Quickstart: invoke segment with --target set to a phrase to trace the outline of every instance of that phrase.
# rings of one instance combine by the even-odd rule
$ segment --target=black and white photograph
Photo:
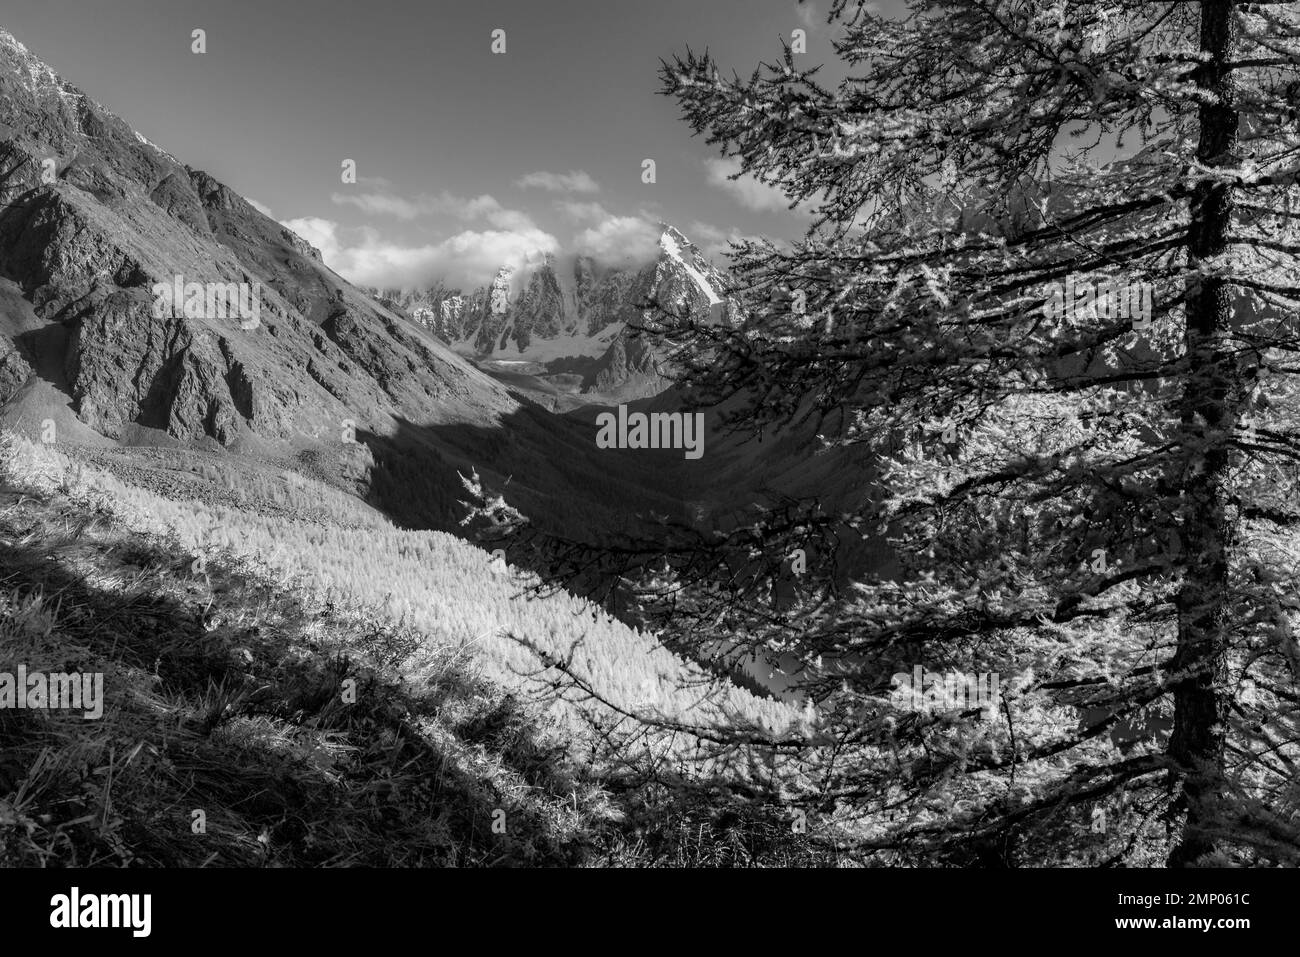
[[[552,893],[584,910],[667,890],[702,910],[729,886],[758,926],[773,900],[808,900],[787,922],[841,913],[832,890],[945,944],[996,909],[1110,941],[1168,929],[1240,942],[1281,914],[1279,875],[1300,865],[1300,2],[1224,0],[33,0],[0,0],[0,888],[9,929],[88,941],[215,942],[237,906],[279,922],[323,900],[456,914],[455,893]]]

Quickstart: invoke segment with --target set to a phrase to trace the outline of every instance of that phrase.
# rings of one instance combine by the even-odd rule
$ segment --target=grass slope
[[[594,832],[613,814],[605,794],[567,760],[565,743],[518,698],[475,676],[446,655],[417,683],[405,681],[393,668],[421,638],[409,630],[321,610],[267,579],[217,559],[202,577],[191,573],[191,559],[152,536],[130,533],[61,496],[43,500],[0,490],[0,670],[103,672],[106,704],[101,721],[62,711],[0,710],[0,866],[339,866],[575,864],[591,853]]]
[[[347,586],[326,586],[334,600],[288,583],[280,551],[252,557],[229,549],[197,559],[180,534],[203,513],[134,489],[8,434],[0,442],[0,670],[103,672],[106,704],[100,721],[61,711],[0,710],[0,866],[156,866],[727,865],[808,863],[819,853],[791,831],[778,809],[750,805],[741,796],[632,784],[586,760],[562,707],[547,710],[488,676],[496,647],[483,642],[469,654],[442,632],[374,613],[356,594],[371,596],[407,558],[423,568],[463,548],[462,562],[483,564],[486,555],[452,538],[406,539],[356,502],[341,540],[317,525],[323,552],[350,543],[365,562],[388,547],[387,563]],[[660,699],[683,714],[722,713],[762,704],[731,688],[710,706],[688,680],[673,693],[659,686]],[[290,535],[285,516],[226,510],[225,519],[235,536],[254,534],[260,518],[282,536]],[[466,607],[509,608],[473,599],[504,598],[504,583],[467,593]],[[607,645],[617,623],[597,622],[595,649],[625,650],[633,645]],[[649,640],[623,628],[623,642]],[[670,683],[688,678],[677,661]],[[592,660],[593,673],[619,668]],[[297,541],[288,554],[308,554]]]
[[[196,562],[221,555],[262,570],[269,578],[329,606],[353,607],[370,620],[412,627],[423,638],[402,669],[414,681],[426,672],[421,655],[450,652],[467,657],[486,678],[516,687],[528,685],[540,662],[515,637],[522,638],[552,657],[567,661],[605,697],[619,705],[701,724],[740,722],[779,733],[794,717],[786,706],[754,695],[671,654],[651,635],[627,627],[584,599],[565,594],[538,599],[523,595],[529,578],[495,561],[489,553],[444,532],[400,530],[362,502],[299,476],[261,477],[264,484],[285,483],[273,496],[267,491],[252,502],[235,497],[214,502],[172,498],[130,484],[41,444],[10,434],[0,446],[0,466],[30,489],[59,489],[89,508],[103,508],[132,530],[172,537]],[[171,494],[183,496],[186,488],[179,475],[165,486]],[[219,457],[197,468],[219,468]],[[257,488],[241,484],[243,497]]]

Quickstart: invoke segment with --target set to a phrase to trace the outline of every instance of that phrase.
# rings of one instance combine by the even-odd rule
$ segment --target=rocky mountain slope
[[[250,442],[335,441],[349,419],[357,429],[390,432],[394,420],[485,423],[517,407],[503,388],[452,353],[425,330],[377,304],[325,267],[318,252],[206,173],[187,167],[60,78],[12,36],[0,30],[0,153],[5,207],[0,208],[0,275],[14,294],[0,299],[0,398],[19,400],[41,380],[66,399],[66,413],[104,437],[124,441],[146,429],[180,441],[211,441],[227,448]],[[185,283],[249,285],[261,298],[257,325],[235,319],[155,310],[154,284],[173,284],[179,276]]]
[[[698,322],[732,321],[738,308],[726,295],[727,280],[678,229],[664,224],[655,260],[637,268],[605,267],[590,256],[547,257],[538,267],[523,273],[504,266],[489,285],[466,292],[439,284],[423,290],[370,290],[372,296],[389,308],[400,309],[462,354],[494,362],[542,364],[552,374],[578,372],[581,392],[623,397],[653,396],[668,386],[662,367],[666,344],[632,334],[633,327],[645,325],[666,314]]]
[[[12,36],[0,31],[0,425],[33,438],[49,436],[61,446],[206,449],[236,456],[258,468],[289,469],[358,496],[403,527],[464,532],[461,476],[477,470],[492,487],[510,487],[512,501],[531,515],[594,536],[625,521],[627,511],[681,512],[680,460],[650,470],[636,452],[597,449],[590,426],[544,410],[524,383],[505,385],[453,350],[427,327],[353,287],[323,264],[319,252],[207,173],[187,166],[55,74]],[[644,292],[697,309],[711,298],[691,274],[709,275],[676,238],[654,266],[621,276],[587,261],[567,275],[557,267],[540,270],[517,290],[504,279],[497,287],[504,318],[446,333],[461,348],[482,336],[515,349],[594,329],[609,339],[567,375],[601,382],[601,353],[610,353],[611,378],[651,368],[651,356],[628,344],[610,347],[624,329],[607,317],[609,302],[630,303]],[[252,287],[261,306],[255,322],[204,307],[160,308],[155,289],[181,282],[209,289]],[[474,294],[491,305],[490,289]]]

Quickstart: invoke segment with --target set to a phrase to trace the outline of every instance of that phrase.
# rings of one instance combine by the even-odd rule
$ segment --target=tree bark
[[[1169,859],[1170,867],[1190,866],[1216,849],[1216,833],[1224,778],[1224,754],[1228,711],[1227,662],[1229,619],[1229,556],[1233,532],[1228,506],[1230,451],[1228,443],[1242,399],[1243,386],[1228,338],[1232,316],[1233,285],[1221,278],[1191,279],[1187,291],[1185,345],[1191,365],[1182,399],[1182,416],[1190,450],[1183,488],[1184,580],[1177,597],[1178,635],[1172,669],[1181,676],[1173,691],[1175,718],[1168,752],[1177,764],[1186,814],[1183,832]],[[1199,108],[1198,160],[1207,167],[1235,167],[1239,122],[1230,63],[1237,43],[1233,0],[1203,0],[1201,7],[1201,51],[1208,57],[1198,76],[1198,85],[1209,95]],[[1231,187],[1203,182],[1193,193],[1187,255],[1192,268],[1224,260],[1234,203]]]

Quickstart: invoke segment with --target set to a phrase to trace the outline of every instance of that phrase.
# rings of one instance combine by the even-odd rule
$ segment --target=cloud
[[[324,260],[329,264],[332,257],[336,256],[340,248],[337,236],[337,223],[317,217],[303,217],[282,221],[281,224],[295,233],[320,251]]]
[[[574,239],[574,250],[579,253],[592,256],[601,262],[648,261],[656,256],[661,230],[657,224],[643,216],[607,216],[594,225],[580,232]]]
[[[273,214],[271,208],[260,202],[254,199],[246,197],[247,202],[256,210],[266,216],[273,218]]]
[[[337,205],[351,205],[371,215],[385,215],[408,221],[429,216],[450,216],[469,222],[483,220],[496,229],[526,231],[538,228],[526,213],[505,208],[492,196],[486,195],[470,198],[457,197],[445,191],[439,194],[420,193],[410,199],[391,192],[333,193],[330,199]]]
[[[377,230],[367,227],[348,229],[333,221],[315,217],[304,217],[282,223],[320,249],[327,266],[357,285],[406,288],[427,286],[441,279],[450,286],[471,289],[489,282],[501,266],[506,265],[519,269],[538,262],[544,254],[558,252],[559,244],[554,236],[534,227],[526,230],[465,230],[439,242],[419,245],[404,245],[385,240]]]
[[[700,221],[694,221],[687,226],[685,233],[697,246],[703,256],[721,267],[726,267],[731,253],[730,244],[748,240],[757,242],[767,238],[757,234],[744,233],[734,227],[722,229]]]
[[[554,205],[557,210],[568,219],[579,224],[589,224],[574,237],[571,247],[576,253],[592,256],[603,262],[649,261],[657,255],[659,238],[662,231],[659,217],[641,208],[636,215],[614,215],[600,203],[569,200],[557,200]]]
[[[557,200],[554,205],[567,218],[576,222],[591,222],[603,220],[609,218],[610,214],[600,203],[565,200]]]
[[[756,211],[788,211],[791,202],[780,189],[761,182],[750,175],[741,175],[736,180],[730,177],[740,174],[741,164],[738,158],[712,158],[705,161],[709,183],[722,189],[747,208]]]
[[[334,193],[331,197],[332,202],[338,205],[351,205],[371,215],[387,215],[406,220],[411,220],[431,213],[435,210],[420,199],[410,200],[394,195],[382,193],[366,193],[357,195]]]
[[[750,239],[758,240],[759,236],[742,234],[738,229],[722,229],[700,221],[689,223],[685,230],[686,235],[695,243],[703,256],[718,265],[725,266],[730,252],[730,243]]]
[[[827,14],[821,11],[813,0],[799,0],[796,10],[796,15],[800,23],[807,31],[810,36],[831,37],[837,28],[837,24],[833,24],[828,18]],[[873,2],[869,2],[864,5],[864,12],[874,15],[882,15],[882,10],[880,4]]]
[[[550,192],[581,193],[595,193],[600,191],[600,187],[587,172],[580,170],[572,170],[566,173],[556,173],[541,171],[529,173],[516,180],[514,185],[521,189],[540,188]]]
[[[545,254],[560,252],[560,244],[554,236],[540,229],[526,231],[509,232],[505,231],[462,232],[433,247],[432,268],[426,275],[446,278],[448,284],[468,288],[489,282],[503,264],[519,270],[528,265],[537,265]]]

